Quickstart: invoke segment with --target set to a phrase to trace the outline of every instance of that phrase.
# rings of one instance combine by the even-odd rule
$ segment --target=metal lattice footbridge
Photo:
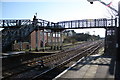
[[[29,20],[30,19],[10,20],[0,20],[0,27],[5,28],[2,31],[2,45],[3,49],[7,47],[9,45],[14,41],[16,40],[23,39],[32,33],[34,30],[39,29],[46,29],[57,30],[72,29],[90,28],[114,28],[117,24],[117,19],[108,19],[104,18],[98,19],[88,19],[78,20],[64,21],[58,22],[56,23],[48,21],[41,19],[35,19],[34,17],[33,21]]]

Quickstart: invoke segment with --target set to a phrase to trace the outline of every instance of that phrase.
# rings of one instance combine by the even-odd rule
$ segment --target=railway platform
[[[99,54],[91,55],[91,56],[84,58],[81,59],[74,64],[70,67],[65,70],[60,74],[53,79],[54,80],[62,80],[60,79],[65,80],[63,79],[67,80],[66,79],[72,80],[76,79],[81,80],[86,80],[86,79],[90,80],[88,79],[93,80],[101,79],[105,80],[103,79],[108,80],[114,80],[114,60],[113,56],[108,55],[101,53]]]
[[[53,54],[57,52],[60,52],[58,51],[52,51],[50,52],[46,51],[44,52],[40,51],[42,52],[38,51],[40,52],[30,51],[16,51],[12,52],[2,53],[2,56],[0,58],[8,58],[6,57],[11,56],[18,55],[27,53],[36,54]]]

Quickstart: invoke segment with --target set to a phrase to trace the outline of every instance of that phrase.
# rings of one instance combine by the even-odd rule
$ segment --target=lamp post
[[[116,33],[115,31],[116,35],[116,40],[115,38],[116,42],[115,40],[116,44],[116,47],[115,45],[116,50],[116,54],[115,52],[116,58],[115,71],[115,80],[120,80],[120,36],[119,38],[120,34],[120,0],[118,3],[118,11],[115,9],[109,6],[106,7],[108,7],[117,13],[118,13],[118,19],[119,17],[118,23],[119,21],[118,28],[116,25]],[[94,1],[98,1],[102,3],[102,4],[106,6],[107,5],[103,2],[99,0],[88,0],[86,1],[90,2],[92,5]]]
[[[108,7],[112,10],[116,12],[117,13],[119,12],[114,8],[109,5],[113,2],[111,2],[108,4],[107,4],[100,0],[88,0],[86,1],[90,2],[92,5],[94,1],[98,1],[104,5]]]

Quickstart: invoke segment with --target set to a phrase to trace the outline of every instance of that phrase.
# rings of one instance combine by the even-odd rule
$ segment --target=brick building
[[[44,34],[42,30],[39,30],[37,31],[38,35],[38,43],[37,41],[39,49],[41,47],[43,47],[43,42],[45,42],[45,46],[46,45],[48,41],[47,42],[48,38],[48,33],[44,32]],[[36,47],[36,31],[33,31],[30,36],[30,44],[32,49],[35,49]],[[44,41],[43,38],[43,34],[44,36]]]
[[[38,48],[44,47],[43,46],[43,42],[45,42],[45,46],[47,44],[48,40],[48,33],[46,31],[43,33],[43,30],[39,30],[37,31],[38,32],[34,31],[25,39],[23,40],[25,41],[20,42],[22,41],[14,41],[13,48],[13,50],[20,50],[21,47],[22,51],[24,49],[31,49],[29,48],[33,49],[36,49],[36,41],[37,41]],[[38,35],[37,40],[36,39],[36,33],[37,33],[37,37]],[[43,41],[43,36],[44,34],[44,39]]]

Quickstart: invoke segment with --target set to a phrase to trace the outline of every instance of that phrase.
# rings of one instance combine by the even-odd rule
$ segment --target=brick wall
[[[30,36],[31,36],[31,41],[30,39],[31,43],[31,48],[35,49],[36,47],[36,31],[33,31]],[[43,35],[42,30],[38,30],[37,33],[38,31],[38,47],[40,48],[42,43],[43,37]],[[44,36],[45,38],[46,43],[47,41],[47,37],[48,39],[47,34],[46,32]]]
[[[35,49],[36,48],[36,31],[34,31],[31,34],[28,38],[24,39],[24,41],[28,41],[28,42],[24,42],[22,43],[22,47],[23,49],[27,49],[28,46],[30,48],[31,47],[32,49]],[[38,33],[38,47],[40,48],[42,45],[41,43],[42,43],[43,40],[43,33],[42,33],[42,30],[39,30],[37,32]],[[18,43],[13,44],[13,50],[19,50],[20,49],[20,43],[18,42]],[[44,38],[46,42],[46,44],[48,42],[48,33],[45,33],[45,35],[44,36],[45,38]],[[30,43],[29,43],[30,42]]]
[[[29,43],[27,42],[22,42],[22,49],[29,49]],[[14,44],[13,45],[13,50],[20,50],[20,43],[16,43]]]

